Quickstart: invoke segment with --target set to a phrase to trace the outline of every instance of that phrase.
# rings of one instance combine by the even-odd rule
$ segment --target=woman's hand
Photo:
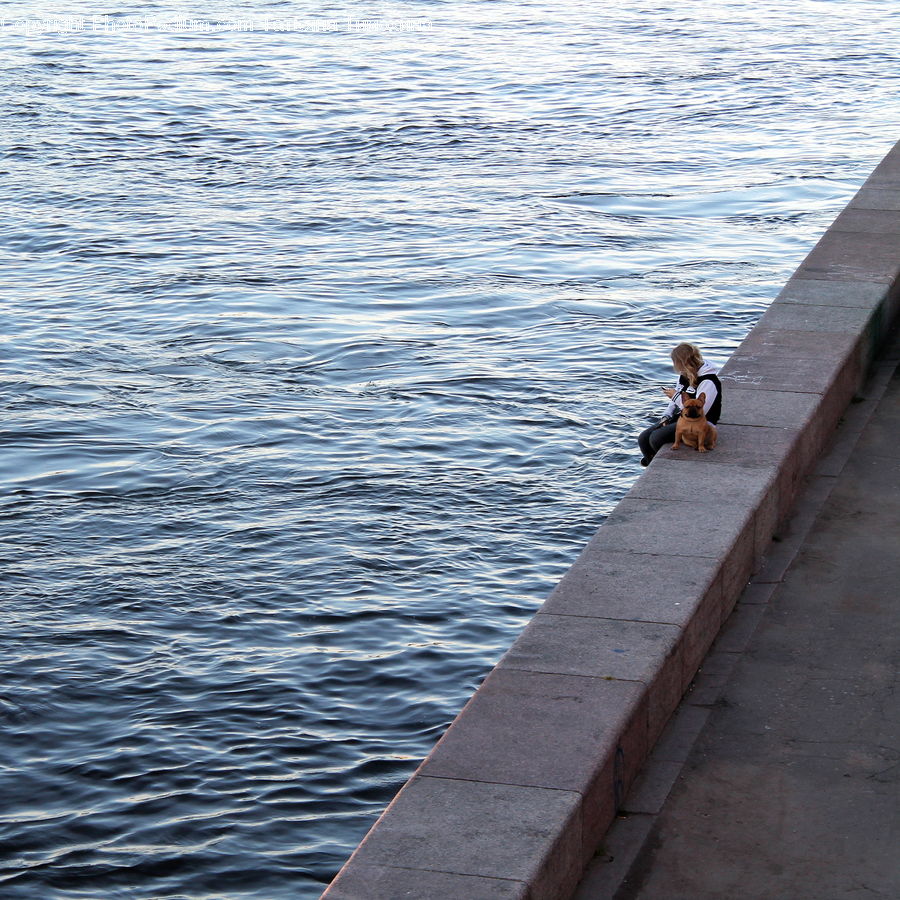
[[[670,400],[674,397],[675,393],[675,389],[671,388],[662,388],[664,393]]]

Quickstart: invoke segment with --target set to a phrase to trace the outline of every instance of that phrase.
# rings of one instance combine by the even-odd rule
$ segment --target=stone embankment
[[[626,793],[778,529],[791,510],[803,480],[829,440],[895,318],[900,302],[900,143],[887,156],[809,254],[721,371],[726,397],[718,447],[710,454],[665,449],[637,480],[541,608],[366,837],[323,896],[329,900],[397,900],[404,897],[455,900],[560,900],[570,896]]]

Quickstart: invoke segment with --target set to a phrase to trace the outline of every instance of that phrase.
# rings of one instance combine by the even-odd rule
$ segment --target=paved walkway
[[[574,897],[578,900],[825,900],[900,898],[900,516],[900,343],[896,336],[863,394],[867,399],[850,406],[831,453],[817,469],[786,533],[741,600],[626,804],[627,813],[615,821],[603,850]]]

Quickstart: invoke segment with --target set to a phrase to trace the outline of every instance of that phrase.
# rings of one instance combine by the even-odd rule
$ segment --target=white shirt
[[[718,391],[713,381],[703,379],[703,374],[717,374],[717,369],[710,364],[705,362],[698,371],[698,382],[695,396],[699,397],[700,393],[705,393],[704,408],[704,414],[708,413],[716,398]],[[677,395],[675,399],[669,402],[664,413],[665,418],[674,415],[676,410],[680,411],[683,407],[683,394],[677,393],[683,391],[680,382],[676,382],[675,388]]]

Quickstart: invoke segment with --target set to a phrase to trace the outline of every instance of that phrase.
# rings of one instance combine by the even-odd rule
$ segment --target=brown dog
[[[697,398],[684,400],[683,410],[677,421],[673,449],[678,449],[682,443],[689,447],[695,447],[700,453],[715,448],[717,440],[717,429],[707,421],[704,411],[705,393],[701,393]]]

